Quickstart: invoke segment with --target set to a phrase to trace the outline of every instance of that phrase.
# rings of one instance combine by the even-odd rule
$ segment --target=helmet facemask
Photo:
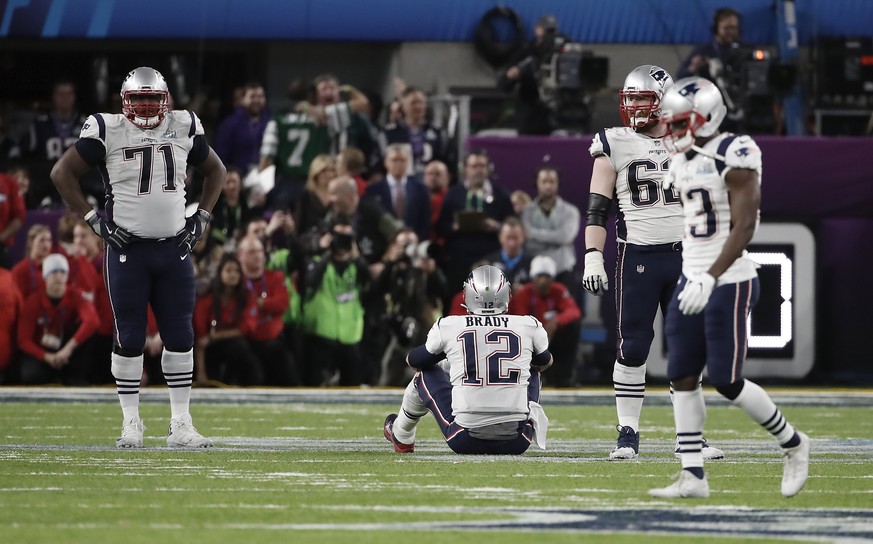
[[[672,153],[683,153],[691,149],[694,145],[697,132],[706,121],[705,117],[692,110],[675,113],[668,113],[664,115],[664,119],[669,128],[669,132],[663,139],[665,147]]]
[[[136,90],[123,93],[122,98],[122,110],[124,114],[131,122],[140,127],[148,129],[153,128],[160,124],[163,120],[168,111],[168,92],[159,90]],[[142,97],[148,97],[153,99],[146,101],[134,101]],[[157,102],[152,98],[158,97]]]
[[[659,119],[660,107],[660,97],[658,93],[654,91],[624,89],[619,92],[620,98],[620,114],[624,125],[636,131],[640,131],[657,123]]]

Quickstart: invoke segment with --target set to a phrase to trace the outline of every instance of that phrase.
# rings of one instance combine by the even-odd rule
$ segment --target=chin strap
[[[700,147],[695,144],[691,145],[691,149],[701,155],[717,160],[724,162],[726,160],[724,156],[708,151],[707,151]]]

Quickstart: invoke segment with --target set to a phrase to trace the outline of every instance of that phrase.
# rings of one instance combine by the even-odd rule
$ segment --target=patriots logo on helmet
[[[656,81],[660,83],[663,87],[665,81],[670,77],[664,69],[657,67],[653,67],[650,71],[649,75]]]
[[[680,95],[684,96],[693,95],[697,93],[701,89],[697,82],[691,82],[683,87],[678,91]]]
[[[739,149],[735,152],[737,156],[741,157],[748,156],[750,152],[749,148],[748,147],[744,147]]]

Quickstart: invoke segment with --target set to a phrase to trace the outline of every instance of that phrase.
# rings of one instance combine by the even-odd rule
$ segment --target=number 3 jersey
[[[756,170],[761,184],[762,154],[752,137],[723,133],[704,144],[703,149],[709,156],[696,152],[690,159],[684,154],[675,155],[672,160],[669,174],[681,193],[684,215],[683,260],[682,271],[685,276],[696,273],[706,272],[719,256],[730,232],[731,224],[730,198],[725,176],[732,168]],[[718,279],[718,284],[735,283],[757,276],[756,265],[745,252]]]
[[[528,387],[532,357],[548,349],[548,336],[540,322],[533,316],[504,315],[493,316],[449,316],[441,318],[429,331],[425,347],[432,354],[444,353],[448,362],[449,375],[452,386],[452,407],[456,422],[467,429],[500,423],[525,420],[528,416]]]
[[[162,122],[152,129],[139,128],[121,114],[95,114],[88,117],[80,134],[80,140],[93,139],[102,143],[106,154],[96,165],[102,176],[107,198],[106,208],[107,216],[118,225],[138,237],[153,239],[171,237],[185,226],[185,180],[190,153],[192,165],[197,165],[208,155],[209,149],[203,137],[204,131],[200,121],[193,112],[178,110],[168,112]]]
[[[640,134],[626,127],[604,129],[594,136],[589,152],[594,159],[602,155],[607,157],[616,173],[614,198],[618,205],[618,214],[616,222],[616,237],[619,242],[626,242],[637,245],[655,245],[676,242],[682,238],[682,213],[678,194],[662,189],[663,177],[669,166],[670,156],[660,139]]]

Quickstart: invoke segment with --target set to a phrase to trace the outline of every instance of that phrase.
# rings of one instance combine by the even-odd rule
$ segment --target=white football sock
[[[614,365],[613,377],[616,407],[619,425],[625,427],[631,427],[635,432],[639,432],[640,415],[645,395],[645,377],[646,367],[645,363],[639,367],[632,367],[620,364],[617,360]]]
[[[771,433],[780,445],[785,444],[794,436],[795,430],[791,424],[782,416],[781,412],[763,388],[746,379],[742,390],[733,403],[742,409],[757,423]]]
[[[418,395],[418,391],[412,380],[406,388],[400,410],[397,418],[394,423],[393,428],[394,434],[398,441],[405,444],[410,444],[414,443],[418,421],[423,416],[427,414],[428,410]]]
[[[697,388],[692,391],[674,391],[674,404],[673,408],[675,425],[682,468],[703,467],[702,442],[702,436],[706,415],[705,405],[701,388]]]
[[[111,372],[116,382],[117,392],[123,415],[124,420],[135,418],[139,419],[139,409],[140,387],[143,370],[143,355],[132,357],[123,356],[113,352],[111,356]]]
[[[168,387],[171,407],[171,417],[175,419],[189,414],[189,408],[194,365],[193,356],[193,349],[186,352],[172,352],[164,348],[161,361],[162,369]]]

